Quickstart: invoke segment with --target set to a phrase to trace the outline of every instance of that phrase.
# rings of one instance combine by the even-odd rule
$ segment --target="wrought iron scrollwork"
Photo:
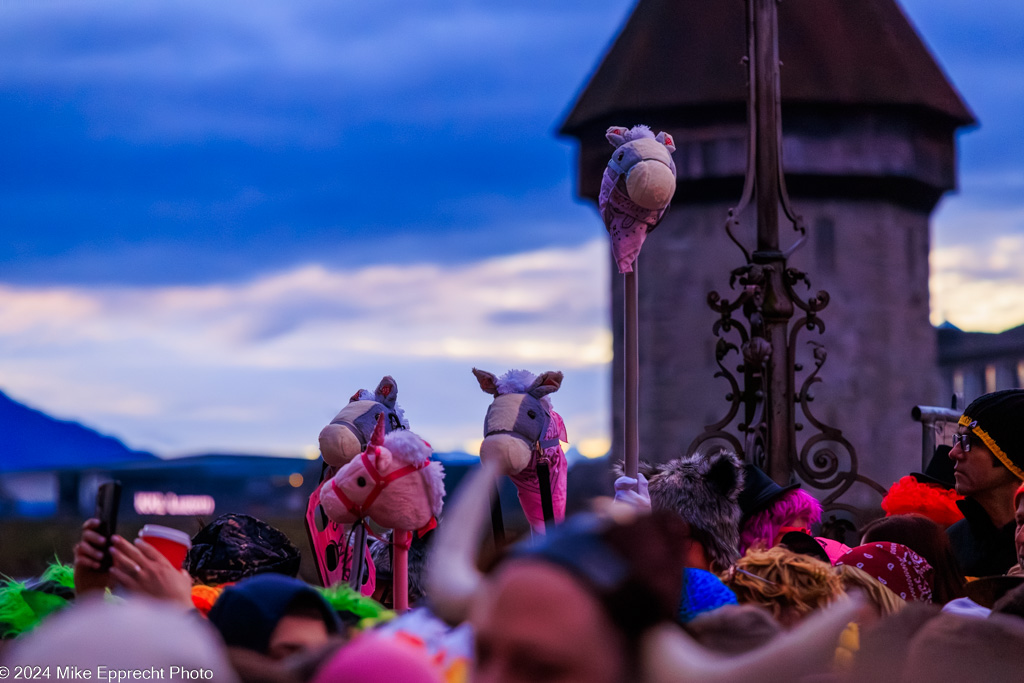
[[[764,414],[768,404],[765,393],[765,376],[768,359],[773,352],[772,344],[763,337],[763,288],[770,266],[749,264],[732,271],[729,285],[742,287],[735,300],[725,299],[716,291],[708,293],[707,303],[719,316],[711,327],[717,337],[715,378],[725,378],[729,390],[725,397],[730,404],[723,418],[710,425],[690,444],[689,453],[708,441],[725,442],[745,459],[763,468],[767,457],[768,434]],[[859,517],[862,511],[838,501],[855,484],[864,484],[881,495],[886,494],[883,487],[860,473],[856,450],[839,429],[827,424],[814,413],[811,405],[814,399],[812,388],[823,382],[820,374],[828,356],[826,347],[820,342],[808,340],[814,365],[793,394],[793,400],[801,415],[793,424],[793,431],[807,434],[797,454],[792,457],[791,466],[793,476],[809,488],[822,492],[822,503],[829,511],[843,511],[846,515]],[[792,323],[788,331],[787,365],[793,382],[804,367],[795,361],[799,337],[803,330],[825,333],[825,324],[818,314],[830,303],[829,294],[821,289],[808,298],[802,298],[795,289],[801,284],[810,291],[810,282],[806,274],[794,268],[785,268],[784,276],[785,291],[793,303],[804,315]],[[726,364],[729,357],[742,359],[735,372]],[[732,424],[738,435],[730,431]]]
[[[742,288],[736,298],[730,301],[714,291],[707,296],[708,306],[719,315],[711,329],[718,338],[716,348],[717,377],[727,379],[729,390],[725,398],[730,404],[723,418],[705,428],[689,447],[689,453],[708,441],[725,442],[748,461],[764,468],[768,455],[768,426],[764,418],[768,404],[765,381],[768,359],[775,350],[764,336],[764,286],[775,265],[748,264],[731,271],[730,286]],[[820,374],[828,356],[826,347],[820,342],[808,340],[814,365],[791,396],[800,414],[792,425],[796,445],[796,431],[806,434],[798,453],[792,454],[790,465],[793,476],[807,487],[821,492],[823,505],[830,511],[858,517],[864,512],[840,502],[840,498],[856,484],[864,484],[882,496],[886,493],[883,487],[860,473],[856,450],[839,429],[827,424],[814,413],[811,405],[814,399],[812,389],[823,381]],[[803,330],[824,334],[825,325],[819,314],[830,302],[829,294],[821,289],[809,297],[801,297],[796,288],[800,285],[811,291],[810,281],[805,273],[790,267],[784,269],[782,279],[786,295],[804,315],[790,324],[787,336],[787,367],[791,383],[796,384],[796,375],[805,369],[796,359],[799,337]],[[727,364],[727,359],[738,356],[743,360],[734,373]],[[733,422],[736,434],[730,431]]]
[[[831,492],[821,501],[826,507],[831,505],[857,482],[863,483],[884,496],[886,489],[870,479],[859,474],[859,465],[855,449],[839,430],[824,423],[813,414],[810,404],[813,400],[811,387],[823,381],[818,375],[827,358],[827,351],[823,344],[813,341],[807,341],[813,350],[815,368],[805,379],[796,398],[804,416],[818,432],[804,443],[795,464],[795,472],[805,483],[818,490]],[[821,323],[820,332],[825,327]],[[794,332],[800,328],[796,326]]]

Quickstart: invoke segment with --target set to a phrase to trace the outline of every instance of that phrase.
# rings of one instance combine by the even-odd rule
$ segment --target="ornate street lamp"
[[[805,368],[795,360],[801,330],[824,332],[824,323],[818,315],[830,302],[825,290],[803,299],[796,287],[811,288],[807,274],[787,265],[787,259],[803,244],[807,232],[801,218],[792,208],[782,170],[780,97],[776,0],[747,0],[748,150],[745,180],[740,202],[729,212],[724,229],[743,254],[747,263],[731,272],[730,286],[743,288],[733,301],[713,292],[708,294],[708,305],[720,315],[712,328],[718,339],[716,349],[717,377],[724,377],[730,385],[728,414],[709,426],[689,446],[688,453],[709,441],[725,442],[783,485],[795,476],[813,488],[831,492],[822,499],[826,508],[856,510],[834,502],[855,483],[862,482],[884,495],[885,489],[859,473],[856,451],[840,430],[825,424],[811,413],[812,387],[822,381],[818,374],[827,357],[824,345],[810,340],[815,366],[797,387],[796,374]],[[756,209],[757,235],[756,248],[751,252],[736,235],[740,213],[754,200]],[[780,208],[797,235],[794,243],[783,250],[779,238]],[[797,431],[811,432],[797,451]],[[734,373],[726,364],[738,356],[741,360]],[[739,437],[728,430],[735,420]]]

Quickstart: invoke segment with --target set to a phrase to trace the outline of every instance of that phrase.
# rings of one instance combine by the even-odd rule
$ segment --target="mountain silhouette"
[[[0,391],[0,473],[9,472],[74,468],[103,467],[113,463],[158,459],[153,454],[130,449],[118,439],[104,435],[77,422],[60,420],[18,402]]]

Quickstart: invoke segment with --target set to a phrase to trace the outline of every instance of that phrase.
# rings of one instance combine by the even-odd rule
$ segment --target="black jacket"
[[[964,515],[964,519],[950,526],[947,530],[955,555],[965,575],[975,577],[1001,575],[1018,562],[1014,539],[1016,528],[1015,522],[1011,522],[1001,528],[996,528],[982,506],[972,499],[968,498],[956,503]]]

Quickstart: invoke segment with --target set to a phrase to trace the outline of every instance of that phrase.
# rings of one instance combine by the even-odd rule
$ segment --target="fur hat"
[[[703,545],[711,561],[721,569],[730,566],[739,556],[739,524],[741,513],[738,501],[743,485],[743,466],[737,455],[724,448],[709,454],[699,452],[659,464],[640,463],[639,470],[648,479],[652,508],[656,510],[668,510],[676,513],[691,526],[693,537]]]
[[[986,394],[974,400],[965,410],[959,421],[960,425],[969,428],[988,448],[1010,472],[1020,479],[1024,480],[1024,430],[1020,429],[1024,421],[1024,389],[1009,389]]]

